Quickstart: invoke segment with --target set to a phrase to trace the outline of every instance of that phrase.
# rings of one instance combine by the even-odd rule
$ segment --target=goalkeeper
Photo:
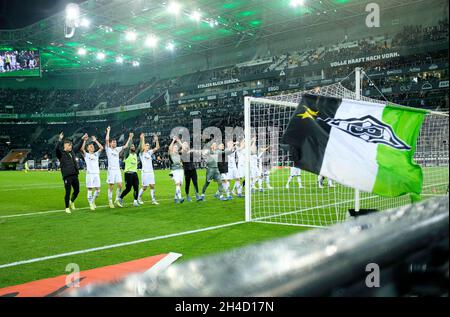
[[[218,192],[220,194],[215,197],[221,200],[225,202],[229,198],[223,196],[224,190],[223,188],[221,175],[218,167],[219,155],[221,156],[225,155],[226,156],[233,152],[229,150],[219,150],[216,143],[212,143],[211,148],[203,152],[203,154],[206,158],[207,170],[206,175],[206,181],[204,185],[202,190],[202,194],[199,200],[204,202],[205,198],[205,193],[209,185],[213,180],[218,183]]]

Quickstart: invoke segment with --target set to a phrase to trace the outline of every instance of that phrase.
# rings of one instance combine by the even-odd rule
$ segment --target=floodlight
[[[82,18],[80,22],[80,26],[84,27],[86,28],[90,26],[90,21],[86,18]]]
[[[146,39],[145,41],[145,45],[152,48],[156,46],[158,41],[158,38],[153,35],[149,35]]]
[[[181,9],[181,5],[179,3],[175,2],[170,2],[167,8],[167,9],[169,13],[176,14],[176,15],[180,13]]]
[[[126,40],[131,42],[136,40],[137,39],[137,35],[136,32],[132,31],[127,31],[129,32],[126,32],[125,36]]]
[[[172,51],[175,49],[175,44],[173,42],[169,42],[168,44],[167,42],[166,48],[167,50]]]
[[[97,59],[100,60],[104,60],[106,56],[105,53],[101,52],[98,52],[97,55]]]
[[[78,55],[79,55],[83,56],[87,54],[87,50],[84,48],[79,48],[78,51]]]
[[[71,21],[78,20],[79,18],[80,12],[79,5],[74,3],[69,3],[66,7],[66,20],[73,20]]]
[[[190,15],[190,19],[198,22],[201,20],[201,12],[197,10],[195,11],[193,11]]]
[[[65,38],[71,38],[75,35],[76,29],[79,25],[80,21],[79,22],[80,10],[78,4],[73,3],[69,3],[66,7],[66,15],[64,28],[64,32]]]
[[[296,7],[303,6],[304,4],[304,0],[291,0],[290,2],[290,6],[295,8]]]

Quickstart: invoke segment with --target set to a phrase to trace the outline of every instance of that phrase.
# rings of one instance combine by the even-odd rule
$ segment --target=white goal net
[[[253,140],[246,143],[247,156],[251,158],[247,166],[246,189],[246,220],[271,223],[318,227],[327,226],[347,219],[349,209],[354,209],[356,201],[361,209],[369,209],[384,210],[412,203],[410,195],[393,198],[384,198],[371,193],[356,193],[354,189],[346,187],[310,173],[293,168],[295,161],[289,148],[281,143],[281,138],[294,112],[305,93],[356,100],[356,94],[338,83],[315,90],[263,98],[255,98],[247,97],[245,101],[245,130],[246,140]],[[449,172],[448,167],[448,146],[449,130],[448,113],[429,112],[421,130],[416,150],[415,161],[422,166],[424,177],[422,197],[424,199],[435,196],[448,195]],[[379,100],[361,97],[364,101],[380,103]]]

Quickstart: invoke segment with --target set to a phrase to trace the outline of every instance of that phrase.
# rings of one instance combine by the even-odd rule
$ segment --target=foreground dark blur
[[[223,254],[191,261],[171,267],[159,276],[139,275],[131,277],[124,281],[113,285],[91,286],[73,293],[74,296],[175,296],[186,297],[209,296],[280,296],[385,297],[448,296],[449,215],[448,211],[449,203],[448,196],[429,200],[418,204],[356,218],[323,230],[316,230],[286,238],[240,249]],[[377,280],[373,276],[374,270],[365,271],[375,264],[379,267],[379,287],[368,287]]]

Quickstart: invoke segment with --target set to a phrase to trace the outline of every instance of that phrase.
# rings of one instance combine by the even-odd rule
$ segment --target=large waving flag
[[[350,187],[388,197],[395,197],[409,193],[419,195],[422,189],[423,177],[422,171],[419,165],[415,164],[413,159],[417,140],[426,112],[412,108],[336,98],[311,95],[305,95],[290,121],[283,137],[283,143],[292,145],[298,152],[299,161],[295,163],[300,168],[324,176]]]

